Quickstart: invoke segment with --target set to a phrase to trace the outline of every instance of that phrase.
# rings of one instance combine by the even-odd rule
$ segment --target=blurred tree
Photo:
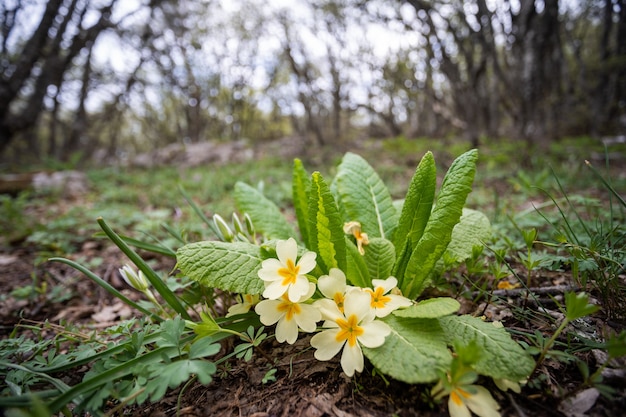
[[[116,0],[112,0],[103,6],[97,7],[91,6],[89,1],[69,0],[50,0],[46,4],[36,28],[30,33],[26,23],[30,19],[20,19],[20,15],[36,13],[37,9],[29,2],[3,2],[0,11],[2,33],[0,66],[2,73],[0,80],[0,154],[18,134],[30,130],[36,125],[44,108],[44,100],[51,100],[53,104],[52,120],[56,120],[59,110],[58,104],[63,85],[70,70],[74,69],[76,60],[89,61],[90,52],[96,39],[102,32],[111,27],[111,12]],[[79,94],[74,126],[65,146],[70,148],[75,145],[79,135],[79,131],[85,122],[84,101],[87,95],[88,87],[84,85]],[[40,147],[33,134],[28,134],[23,137],[29,150],[37,152]],[[91,69],[89,65],[83,65],[83,80],[89,79]],[[52,151],[56,152],[56,142],[52,142]],[[55,141],[55,136],[51,135],[50,140]]]

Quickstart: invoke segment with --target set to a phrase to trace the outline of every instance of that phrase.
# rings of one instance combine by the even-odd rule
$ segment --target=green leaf
[[[438,321],[433,319],[418,319],[400,318],[390,315],[383,319],[392,329],[391,334],[387,336],[383,345],[377,348],[363,348],[364,353],[376,368],[385,374],[405,383],[428,383],[436,381],[442,368],[447,368],[451,361],[452,357],[447,347],[443,331]]]
[[[345,271],[346,269],[346,248],[345,235],[343,231],[343,224],[335,201],[327,184],[319,172],[312,173],[311,189],[309,195],[309,234],[310,244],[309,249],[318,254],[317,262],[324,272],[328,273],[329,269],[335,267]]]
[[[460,308],[460,303],[455,299],[447,297],[442,297],[440,298],[433,298],[422,301],[417,304],[404,309],[397,310],[392,313],[399,317],[422,318],[440,318],[457,312]]]
[[[491,237],[491,225],[488,218],[482,212],[475,210],[463,208],[461,217],[459,223],[453,228],[451,240],[446,250],[451,258],[460,263],[472,257],[472,251],[475,246],[483,246],[485,242]]]
[[[303,241],[307,247],[310,245],[310,240],[308,230],[309,226],[308,225],[308,203],[309,199],[308,192],[311,187],[311,180],[300,159],[295,159],[294,161],[292,187],[292,193],[293,203],[298,223],[299,228]]]
[[[599,310],[599,306],[589,303],[589,295],[583,292],[577,294],[573,292],[565,292],[566,312],[565,310],[566,319],[570,321],[590,315]]]
[[[260,247],[246,242],[238,242],[230,243],[215,241],[204,241],[186,245],[177,250],[177,264],[180,270],[191,279],[209,287],[214,287],[226,291],[247,294],[261,294],[264,289],[263,281],[256,275],[261,267],[262,260]]]
[[[371,287],[371,280],[368,268],[364,260],[364,256],[360,254],[356,245],[345,236],[346,248],[346,255],[347,267],[345,272],[347,280],[350,284],[363,288]]]
[[[199,359],[204,358],[208,356],[212,356],[218,353],[221,348],[220,344],[216,343],[212,338],[208,337],[204,337],[199,339],[192,344],[189,351],[189,359]]]
[[[434,200],[436,185],[436,165],[432,154],[430,151],[425,154],[417,167],[410,184],[404,202],[396,231],[394,237],[394,245],[398,254],[406,244],[406,240],[410,239],[413,246],[419,241],[423,233],[431,213]]]
[[[264,196],[260,191],[253,187],[242,182],[236,182],[234,190],[234,197],[239,211],[243,213],[248,213],[257,231],[261,233],[268,239],[281,239],[285,240],[296,235],[294,230],[282,214],[276,204]]]
[[[346,153],[343,158],[333,182],[332,187],[333,191],[337,197],[344,222],[357,221],[361,223],[362,231],[370,237],[382,237],[390,239],[397,222],[397,213],[388,190],[374,169],[361,157],[352,153]]]
[[[534,370],[534,362],[532,358],[509,334],[503,327],[498,327],[490,322],[485,322],[480,319],[466,315],[460,316],[447,316],[438,319],[450,345],[460,342],[466,344],[474,340],[481,349],[482,354],[479,359],[474,365],[474,369],[480,374],[489,376],[495,379],[507,379],[513,381],[519,381],[527,377]]]
[[[199,381],[203,384],[209,384],[212,380],[212,376],[216,371],[216,365],[210,362],[199,360],[180,360],[164,364],[156,364],[152,367],[151,374],[152,379],[146,386],[146,393],[150,395],[150,400],[154,402],[160,400],[165,394],[168,388],[172,389],[187,381],[193,374],[197,375]]]
[[[419,295],[427,285],[427,280],[436,263],[445,251],[451,239],[453,229],[460,219],[466,199],[470,191],[476,169],[477,151],[471,150],[458,157],[453,163],[445,177],[436,204],[421,238],[413,250],[407,264],[400,288],[407,297],[413,299]]]
[[[392,270],[395,260],[395,250],[393,244],[387,239],[375,237],[369,240],[369,245],[364,246],[365,250],[364,259],[369,272],[370,279],[386,279],[391,276]]]

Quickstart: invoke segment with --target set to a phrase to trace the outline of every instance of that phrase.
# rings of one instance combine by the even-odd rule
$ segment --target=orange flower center
[[[291,259],[288,259],[286,263],[287,263],[286,267],[281,268],[278,270],[278,274],[283,277],[282,285],[285,286],[295,283],[300,270],[300,266],[295,265]]]
[[[391,301],[391,297],[384,295],[384,287],[376,287],[375,291],[369,290],[371,297],[371,308],[384,308],[387,303]]]
[[[458,406],[462,405],[463,401],[462,397],[468,398],[472,395],[467,392],[459,388],[456,388],[455,390],[450,393],[450,399]]]
[[[344,312],[344,300],[345,298],[343,294],[338,292],[336,292],[333,298],[337,306],[342,313]]]
[[[299,304],[289,301],[288,296],[284,295],[282,298],[283,301],[277,306],[278,311],[285,313],[285,319],[288,321],[292,320],[294,316],[301,313],[301,308]]]
[[[353,313],[347,320],[340,318],[336,320],[336,322],[341,330],[337,333],[336,337],[336,341],[339,342],[347,341],[350,347],[356,346],[358,336],[361,336],[364,332],[363,328],[358,325],[358,318]]]

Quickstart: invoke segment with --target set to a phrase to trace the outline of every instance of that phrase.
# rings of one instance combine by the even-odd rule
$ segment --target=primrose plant
[[[230,319],[257,317],[260,325],[275,326],[274,334],[277,341],[292,344],[303,334],[313,333],[310,343],[318,360],[325,361],[340,355],[341,368],[348,377],[364,370],[365,357],[382,373],[406,383],[434,383],[432,394],[435,399],[447,398],[451,415],[469,415],[469,410],[481,416],[499,415],[498,406],[489,391],[475,383],[480,376],[492,378],[498,387],[519,390],[519,383],[530,375],[535,365],[532,358],[499,323],[489,323],[475,317],[456,314],[461,305],[451,297],[425,298],[424,293],[441,263],[444,254],[461,262],[471,256],[473,247],[489,236],[489,223],[482,213],[462,208],[472,187],[478,151],[472,150],[456,159],[446,174],[436,199],[436,167],[432,153],[426,153],[417,167],[404,200],[396,203],[375,170],[360,156],[348,152],[343,158],[332,181],[328,183],[319,172],[308,174],[301,161],[295,160],[293,171],[293,200],[297,221],[297,232],[274,203],[255,188],[240,182],[235,185],[234,195],[239,211],[245,214],[245,228],[235,215],[232,229],[221,217],[213,218],[223,241],[203,241],[185,245],[176,251],[177,265],[182,274],[202,285],[236,294],[239,302],[230,308],[227,315]],[[229,330],[218,326],[213,318],[204,313],[203,322],[197,325],[203,335]]]

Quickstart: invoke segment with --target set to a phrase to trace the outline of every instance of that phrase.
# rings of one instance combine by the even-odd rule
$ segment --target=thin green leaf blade
[[[309,197],[308,192],[311,187],[311,180],[300,159],[295,159],[294,161],[292,187],[292,195],[293,203],[302,240],[308,248],[310,244],[309,229],[308,209]]]
[[[402,292],[410,298],[415,299],[426,287],[429,275],[434,268],[436,263],[445,251],[451,239],[453,229],[460,219],[464,205],[468,195],[471,190],[476,168],[477,151],[473,149],[463,154],[455,160],[445,176],[437,201],[421,238],[413,250],[407,265],[401,285]]]
[[[423,319],[401,318],[390,315],[383,320],[392,328],[391,334],[387,336],[383,345],[377,348],[363,348],[364,355],[383,373],[405,383],[429,383],[437,380],[439,370],[447,368],[452,359],[451,355],[447,347],[444,332],[436,319]]]
[[[394,245],[398,253],[405,245],[407,239],[411,239],[413,245],[417,244],[423,233],[431,213],[435,195],[436,183],[436,165],[432,154],[429,150],[422,158],[414,174],[409,186],[402,208],[397,228],[394,235]]]
[[[345,271],[346,269],[346,248],[345,235],[343,231],[343,223],[336,203],[327,184],[319,172],[312,173],[311,189],[309,195],[309,227],[310,249],[320,255],[317,259],[318,264],[326,274],[331,268],[335,267]]]
[[[517,382],[527,378],[534,368],[534,359],[515,341],[511,337],[504,327],[499,327],[490,322],[486,322],[478,318],[467,315],[458,316],[454,315],[443,317],[438,319],[449,343],[452,344],[461,340],[468,343],[474,339],[483,354],[473,366],[478,373],[497,379],[506,379]]]
[[[357,221],[361,223],[362,229],[370,238],[379,237],[391,238],[396,225],[398,216],[389,191],[373,168],[361,157],[353,153],[346,153],[343,158],[333,182],[333,191],[338,199],[343,221]]]
[[[246,242],[238,242],[230,243],[215,241],[205,241],[188,244],[177,250],[177,264],[180,270],[191,279],[207,286],[237,293],[250,294],[261,294],[264,289],[263,281],[256,275],[261,267],[262,258],[260,247]]]
[[[268,239],[281,239],[285,240],[296,235],[294,230],[284,217],[276,204],[263,195],[260,191],[253,187],[242,182],[236,182],[234,189],[234,196],[237,207],[243,213],[248,213],[257,231],[261,233]]]

